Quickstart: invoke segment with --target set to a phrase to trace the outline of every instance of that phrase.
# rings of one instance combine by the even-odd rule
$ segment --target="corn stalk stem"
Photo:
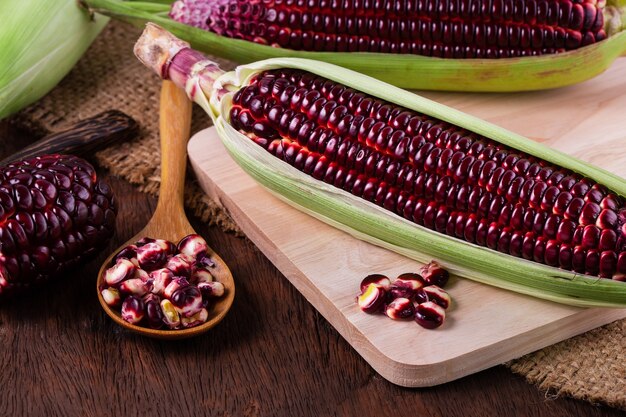
[[[217,81],[225,72],[219,68],[218,64],[210,60],[203,54],[192,49],[188,43],[175,37],[162,28],[152,23],[148,23],[143,33],[134,46],[134,52],[138,59],[162,78],[171,80],[177,86],[185,91],[191,100],[198,103],[208,111],[210,106],[206,98],[206,92],[213,92]]]

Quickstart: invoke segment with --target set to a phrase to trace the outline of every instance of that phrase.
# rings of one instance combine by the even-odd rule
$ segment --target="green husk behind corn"
[[[606,30],[610,35],[608,39],[576,50],[557,54],[518,58],[490,59],[445,59],[407,54],[344,52],[316,52],[279,48],[227,37],[173,21],[167,16],[171,0],[158,0],[139,2],[127,2],[119,0],[85,0],[86,4],[95,11],[136,24],[141,24],[150,21],[158,24],[190,43],[196,49],[242,63],[247,63],[267,58],[294,57],[319,60],[346,67],[400,87],[412,89],[461,91],[483,91],[500,92],[541,90],[571,85],[592,78],[605,71],[615,59],[626,52],[626,32],[622,31],[625,18],[623,0],[608,1],[614,18],[607,18]]]
[[[75,0],[9,0],[0,2],[0,15],[3,21],[0,27],[0,119],[39,99],[57,84],[75,64],[108,21],[108,17],[92,15]]]
[[[249,83],[250,79],[261,72],[278,68],[293,68],[305,70],[379,98],[454,124],[561,167],[569,169],[603,184],[621,196],[626,196],[626,182],[620,177],[534,142],[489,123],[355,72],[328,64],[299,59],[284,58],[267,60],[239,67],[234,71],[220,76],[216,66],[208,61],[202,61],[185,72],[169,72],[173,81],[186,87],[189,96],[209,113],[226,148],[235,161],[260,184],[291,205],[357,237],[420,261],[426,261],[435,258],[456,274],[487,284],[549,300],[579,306],[626,307],[626,284],[617,281],[582,275],[507,255],[456,239],[415,224],[358,197],[308,176],[272,155],[232,127],[228,119],[233,93]],[[142,40],[145,50],[154,51],[148,37]],[[153,55],[151,61],[170,62],[166,57],[155,60]]]

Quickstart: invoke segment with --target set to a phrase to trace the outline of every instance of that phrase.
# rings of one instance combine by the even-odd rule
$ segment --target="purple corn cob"
[[[188,25],[200,28],[205,30],[209,30],[209,26],[207,24],[207,19],[210,12],[210,5],[204,5],[200,2],[175,1],[170,11],[170,15],[173,19],[184,23]]]
[[[78,157],[66,155],[48,155],[14,163],[0,169],[0,295],[27,288],[31,285],[55,276],[91,254],[106,243],[114,232],[116,209],[112,192],[108,185],[98,179],[94,168],[86,161]]]
[[[172,6],[170,17],[174,20],[228,37],[297,50],[344,52],[377,52],[420,55],[448,58],[501,58],[549,54],[575,49],[605,39],[603,10],[596,1],[544,0],[406,0],[402,1],[368,0],[178,0]]]
[[[581,273],[621,280],[626,279],[626,207],[622,198],[591,180],[448,123],[384,101],[304,71],[282,69],[264,72],[235,93],[229,117],[231,124],[269,152],[307,174],[381,206],[418,224],[456,238],[511,255]]]

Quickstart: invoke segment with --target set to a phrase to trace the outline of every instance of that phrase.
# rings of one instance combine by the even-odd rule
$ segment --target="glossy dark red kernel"
[[[260,2],[251,7],[245,2],[231,0],[209,1],[177,0],[173,5],[169,16],[175,20],[225,36],[288,49],[342,52],[376,52],[426,55],[443,58],[499,58],[553,53],[566,49],[572,49],[604,39],[602,9],[595,3],[587,2],[580,4],[567,1],[549,3],[529,1],[491,3],[414,1],[381,2],[329,2],[325,0]],[[333,100],[348,102],[355,93],[330,87],[325,90],[332,92]],[[298,76],[298,87],[314,85],[314,81],[303,83]],[[262,91],[270,91],[269,86],[260,83]],[[246,99],[243,95],[237,97],[237,102]]]
[[[428,329],[433,329],[438,327],[442,325],[445,319],[445,310],[436,303],[429,301],[419,304],[415,310],[415,321],[421,326]]]
[[[441,267],[437,262],[431,261],[430,263],[422,267],[420,271],[420,274],[427,285],[435,285],[442,288],[446,285],[449,279],[449,275],[448,271]]]
[[[345,89],[332,82],[311,75],[310,92],[301,91],[302,86],[278,81],[290,79],[277,70],[264,73],[258,77],[268,86],[279,84],[277,95],[296,95],[301,114],[285,109],[279,112],[292,112],[284,122],[266,112],[256,122],[270,123],[269,127],[290,136],[275,144],[271,143],[267,150],[299,169],[330,184],[336,184],[348,191],[430,229],[505,253],[583,273],[596,271],[604,276],[619,274],[620,262],[600,261],[602,251],[614,251],[617,258],[626,247],[626,230],[622,199],[590,180],[447,123],[361,94],[358,103],[347,97],[339,104]],[[294,132],[309,132],[307,138],[298,137],[299,151],[284,152],[289,146],[280,144],[294,140]],[[319,125],[321,114],[327,106],[342,114],[329,117],[328,123]],[[299,97],[315,92],[316,101],[307,109]],[[230,118],[250,111],[235,103]],[[255,85],[242,88],[256,91]]]
[[[404,320],[413,318],[415,310],[413,303],[409,298],[401,297],[397,297],[387,305],[385,309],[385,314],[390,318],[394,320]]]
[[[106,271],[101,289],[101,295],[107,304],[119,311],[120,303],[122,318],[132,324],[157,329],[165,327],[171,329],[189,328],[204,323],[208,318],[212,299],[220,297],[225,293],[224,285],[216,280],[212,270],[216,265],[212,259],[207,243],[202,237],[196,234],[191,234],[184,237],[176,244],[167,240],[145,237],[121,250],[114,258],[114,265]],[[39,262],[49,256],[48,250],[37,248],[34,252],[35,262]]]
[[[382,313],[395,320],[414,318],[416,322],[426,328],[434,328],[440,326],[445,318],[445,309],[451,304],[451,296],[441,288],[427,281],[419,274],[411,272],[399,275],[391,284],[387,276],[380,274],[370,274],[362,280],[360,286],[360,294],[355,298],[361,310],[367,313]],[[433,261],[425,269],[438,267],[437,263]]]
[[[387,290],[391,287],[391,280],[386,276],[382,274],[370,274],[361,281],[360,288],[361,293],[363,293],[367,287],[371,284],[375,284],[381,286]]]
[[[0,250],[6,257],[5,263],[7,272],[0,283],[0,296],[26,289],[31,285],[59,275],[62,271],[95,253],[96,249],[103,246],[113,234],[116,207],[111,189],[97,178],[95,171],[87,162],[75,156],[59,155],[46,155],[39,157],[12,163],[0,169]],[[21,267],[13,268],[14,263],[21,263]],[[16,254],[18,248],[22,253]]]

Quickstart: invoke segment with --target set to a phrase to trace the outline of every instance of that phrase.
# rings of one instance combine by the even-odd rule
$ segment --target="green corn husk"
[[[616,58],[626,53],[626,31],[621,31],[626,25],[626,0],[612,0],[608,2],[607,23],[606,28],[611,36],[606,40],[575,50],[559,54],[530,57],[499,59],[445,59],[406,54],[320,52],[301,51],[279,48],[225,37],[171,20],[167,15],[172,0],[133,1],[111,0],[82,0],[93,10],[138,25],[151,21],[156,23],[192,45],[195,49],[242,63],[247,63],[268,58],[293,57],[319,60],[351,69],[403,88],[431,90],[487,92],[506,92],[550,89],[574,84],[593,78],[606,70]]]
[[[453,238],[415,224],[376,205],[307,175],[275,157],[230,126],[226,118],[229,113],[231,92],[218,102],[214,93],[210,106],[203,106],[212,115],[218,132],[229,153],[238,164],[260,184],[291,205],[358,238],[386,248],[421,262],[436,259],[452,272],[476,281],[544,299],[577,306],[626,307],[626,283],[583,275],[511,256]],[[623,178],[477,118],[355,72],[328,64],[297,59],[273,59],[238,67],[236,73],[230,72],[219,78],[215,83],[230,90],[246,85],[252,76],[265,70],[285,67],[303,69],[388,101],[468,129],[501,143],[586,176],[606,186],[621,196],[626,196],[626,182]],[[202,104],[203,100],[196,97],[196,102]]]
[[[0,2],[0,14],[2,21],[0,28],[0,91],[0,120],[40,98],[50,90],[68,73],[108,21],[106,16],[91,16],[87,10],[79,6],[77,0],[6,0]]]
[[[247,84],[252,76],[266,70],[280,68],[292,68],[303,69],[388,101],[457,125],[524,152],[584,175],[606,186],[621,196],[626,196],[626,182],[623,178],[477,118],[355,72],[328,64],[298,59],[285,58],[267,60],[236,68],[236,72],[226,73],[215,81],[215,89],[209,92],[205,83],[193,79],[187,85],[187,92],[196,91],[192,98],[209,113],[226,148],[235,161],[261,185],[289,204],[313,216],[358,238],[391,250],[421,262],[437,259],[453,273],[482,283],[557,302],[578,306],[626,307],[626,283],[583,275],[508,255],[441,234],[411,222],[378,206],[303,173],[272,155],[229,125],[227,118],[231,104],[232,92],[217,98],[225,90],[234,91]]]
[[[228,119],[234,92],[247,85],[252,77],[263,71],[280,68],[292,68],[305,70],[390,102],[451,123],[592,179],[622,196],[626,196],[626,181],[616,175],[472,116],[353,71],[322,62],[291,58],[272,59],[238,67],[234,72],[222,73],[212,61],[197,61],[192,67],[172,69],[169,53],[177,54],[186,48],[181,42],[168,44],[167,33],[154,25],[149,25],[134,50],[144,63],[163,76],[163,65],[169,66],[169,77],[180,86],[184,86],[190,98],[204,108],[212,118],[220,137],[231,156],[243,169],[261,185],[289,204],[357,237],[422,262],[436,259],[453,273],[482,283],[557,302],[579,306],[626,307],[626,283],[613,280],[583,275],[515,257],[444,235],[409,221],[376,205],[307,175],[269,153],[230,125]],[[154,36],[162,36],[153,43]]]

